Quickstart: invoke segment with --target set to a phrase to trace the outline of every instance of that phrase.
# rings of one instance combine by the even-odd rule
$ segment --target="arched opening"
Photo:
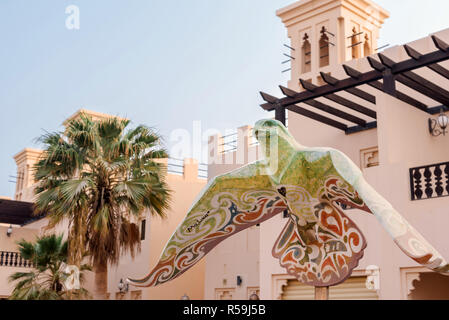
[[[311,45],[309,39],[309,37],[306,32],[303,39],[302,52],[302,73],[306,73],[311,71]]]
[[[371,53],[371,48],[370,39],[368,34],[365,34],[364,49],[364,56],[368,56],[371,55],[372,51]]]
[[[324,26],[321,31],[321,37],[319,42],[320,50],[320,57],[319,61],[320,61],[319,65],[320,67],[324,67],[329,65],[329,39],[326,33],[326,29]]]
[[[415,280],[413,283],[414,288],[408,296],[408,300],[449,300],[449,277],[433,272],[425,272],[420,274],[419,280]]]
[[[359,33],[355,27],[352,30],[351,43],[352,55],[352,59],[357,59],[361,57],[359,47],[361,43],[359,40]]]

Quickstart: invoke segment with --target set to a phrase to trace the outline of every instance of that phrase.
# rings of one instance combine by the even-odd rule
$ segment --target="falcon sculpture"
[[[209,182],[167,244],[156,267],[144,279],[127,279],[131,285],[142,287],[157,286],[177,278],[193,266],[222,241],[246,229],[259,224],[282,213],[288,213],[289,220],[272,248],[272,255],[279,260],[281,266],[302,283],[317,287],[327,287],[336,285],[346,280],[357,266],[367,246],[366,240],[359,228],[343,212],[342,207],[356,208],[374,215],[404,253],[420,264],[441,273],[449,273],[449,267],[444,259],[393,207],[366,182],[359,168],[343,152],[330,148],[310,148],[298,144],[288,131],[280,122],[273,120],[260,120],[255,126],[254,133],[265,155],[265,159],[247,165],[233,172],[217,177]]]

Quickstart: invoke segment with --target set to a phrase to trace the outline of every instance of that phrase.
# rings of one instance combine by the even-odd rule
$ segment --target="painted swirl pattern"
[[[278,193],[271,190],[244,190],[234,189],[233,192],[225,191],[215,195],[208,204],[198,208],[189,215],[175,233],[167,245],[159,263],[153,271],[145,278],[141,280],[130,280],[137,286],[157,286],[180,276],[194,265],[223,240],[249,227],[260,223],[286,210],[287,206]]]
[[[449,273],[449,266],[440,254],[381,196],[364,180],[360,169],[346,156],[337,150],[329,148],[309,148],[300,146],[281,123],[273,120],[262,120],[256,124],[255,134],[268,158],[248,165],[212,180],[167,244],[157,265],[150,274],[140,280],[129,280],[133,285],[146,287],[160,285],[177,278],[193,266],[222,241],[250,227],[263,222],[283,212],[290,213],[290,219],[276,242],[272,251],[274,257],[279,259],[281,266],[303,283],[318,287],[337,285],[348,278],[363,256],[367,243],[361,231],[343,212],[341,208],[354,208],[374,215],[404,253],[422,265],[442,273]],[[258,139],[264,133],[269,135],[270,139]],[[272,152],[273,145],[279,149]]]
[[[367,208],[359,200],[356,194],[344,181],[336,177],[331,177],[325,182],[325,187],[320,190],[317,200],[308,195],[309,203],[302,202],[299,208],[295,207],[289,221],[275,244],[272,252],[274,257],[278,258],[282,267],[286,268],[288,274],[295,276],[302,283],[317,287],[330,286],[336,285],[346,280],[363,256],[363,251],[366,247],[365,237],[357,227],[339,208],[338,203],[343,203],[352,207],[363,209]],[[315,219],[301,220],[312,210]],[[293,188],[286,187],[287,191],[294,192]],[[287,193],[287,198],[296,197]],[[306,211],[305,215],[300,214]]]

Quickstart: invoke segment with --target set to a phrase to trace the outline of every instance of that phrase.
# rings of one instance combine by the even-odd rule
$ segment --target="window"
[[[355,27],[352,30],[353,33],[351,37],[352,58],[352,59],[356,59],[360,58],[360,53],[359,46],[362,42],[359,41],[359,36],[360,34]]]
[[[20,192],[24,187],[24,181],[25,171],[22,167],[18,173],[16,180],[17,187],[17,191]]]
[[[358,277],[352,276],[343,283],[336,286],[331,287],[329,291],[329,300],[378,300],[379,298],[377,291],[368,289],[366,285],[367,280],[367,276],[360,276]],[[314,300],[315,291],[313,287],[305,285],[295,279],[290,279],[286,281],[286,285],[282,287],[280,296],[281,300]]]
[[[324,26],[321,31],[321,37],[319,43],[320,48],[319,52],[320,52],[319,62],[320,67],[324,67],[329,65],[329,39],[326,33],[326,29]]]
[[[302,73],[306,73],[311,71],[311,45],[309,41],[309,37],[307,33],[304,36],[303,40],[302,51]]]
[[[145,239],[146,224],[146,220],[142,220],[141,225],[141,241],[144,241]]]

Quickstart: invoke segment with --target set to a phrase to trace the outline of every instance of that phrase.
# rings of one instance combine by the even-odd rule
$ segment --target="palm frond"
[[[36,207],[37,211],[48,213],[50,229],[68,218],[70,228],[68,238],[69,262],[80,265],[85,253],[89,252],[91,261],[95,264],[104,265],[117,262],[122,252],[131,251],[133,255],[140,243],[139,228],[135,223],[129,222],[128,217],[132,216],[138,222],[144,211],[148,210],[154,215],[165,217],[170,204],[171,193],[165,181],[166,166],[154,160],[167,157],[167,153],[162,146],[162,138],[151,128],[144,126],[128,129],[129,121],[115,118],[96,121],[83,113],[79,118],[69,121],[64,132],[46,134],[39,139],[45,146],[43,156],[36,166],[37,194]]]

